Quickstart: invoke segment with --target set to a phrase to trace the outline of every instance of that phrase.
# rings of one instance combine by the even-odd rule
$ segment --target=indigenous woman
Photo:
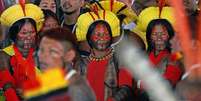
[[[88,43],[90,47],[90,55],[80,60],[78,64],[79,67],[77,67],[80,73],[85,76],[89,82],[90,85],[95,93],[97,100],[98,101],[124,101],[133,100],[131,96],[133,96],[133,80],[130,74],[125,70],[119,68],[120,64],[119,66],[117,59],[115,57],[114,51],[112,47],[111,46],[113,38],[113,37],[121,35],[120,34],[120,25],[119,20],[113,12],[101,10],[100,11],[94,12],[89,12],[82,15],[78,18],[77,26],[76,31],[77,40],[80,41],[87,40]]]
[[[32,4],[26,4],[20,0],[20,4],[17,4],[10,7],[3,12],[0,18],[1,24],[10,27],[7,36],[8,40],[12,40],[13,44],[2,49],[5,53],[10,56],[9,61],[7,61],[10,66],[4,67],[5,68],[1,70],[2,75],[4,75],[0,77],[4,77],[8,79],[7,80],[3,81],[2,88],[6,87],[5,91],[10,88],[19,89],[17,88],[21,89],[22,86],[25,81],[30,79],[34,79],[36,76],[36,63],[34,57],[35,45],[36,47],[35,41],[37,37],[37,31],[39,31],[43,23],[43,13],[41,9],[37,6]],[[6,95],[5,95],[8,100],[10,97]],[[16,100],[11,100],[14,101]]]

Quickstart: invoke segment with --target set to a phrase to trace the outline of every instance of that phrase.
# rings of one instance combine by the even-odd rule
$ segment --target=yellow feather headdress
[[[132,31],[137,33],[143,40],[146,44],[146,30],[148,25],[151,20],[158,19],[165,19],[169,21],[173,26],[175,21],[173,13],[173,8],[171,7],[163,7],[161,10],[160,7],[149,7],[145,9],[139,14],[136,27],[132,30]],[[147,47],[147,44],[146,45]]]
[[[139,14],[138,19],[137,25],[136,28],[144,32],[146,31],[147,26],[151,20],[155,19],[159,19],[159,7],[149,7],[145,9]],[[160,18],[162,19],[166,19],[167,20],[173,25],[175,21],[173,13],[173,8],[171,7],[163,7],[162,11],[161,12]]]
[[[88,12],[81,15],[79,17],[76,24],[76,37],[78,41],[85,41],[86,39],[86,35],[91,24],[99,20],[101,20],[105,21],[109,24],[112,31],[112,36],[115,37],[120,35],[120,22],[116,15],[113,13],[109,11],[101,10],[100,11],[94,12]]]
[[[25,4],[24,7],[19,4],[16,4],[12,6],[5,10],[1,15],[0,20],[1,24],[9,27],[11,26],[17,21],[24,18],[32,18],[36,23],[37,31],[39,31],[42,27],[44,19],[44,16],[42,10],[37,6],[33,4]]]
[[[124,17],[123,22],[125,24],[129,24],[129,23],[137,20],[137,16],[136,14],[131,8],[127,7],[127,5],[121,2],[114,0],[105,0],[103,1],[97,2],[91,5],[91,8],[93,8],[97,6],[99,10],[105,10],[110,11],[117,15],[117,16],[120,15],[125,15],[125,19]]]

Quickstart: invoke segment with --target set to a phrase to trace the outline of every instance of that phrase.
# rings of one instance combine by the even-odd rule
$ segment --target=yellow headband
[[[123,22],[124,24],[128,24],[133,21],[136,21],[137,20],[137,16],[133,10],[131,8],[127,7],[127,5],[121,2],[114,0],[113,1],[113,2],[110,0],[104,0],[106,1],[101,1],[98,3],[102,6],[100,7],[97,3],[96,3],[91,6],[92,7],[97,6],[100,11],[101,7],[104,9],[105,10],[110,11],[117,15],[124,15],[127,17],[125,18],[124,18]]]
[[[4,25],[11,27],[15,22],[21,19],[26,18],[32,18],[36,23],[37,31],[39,31],[42,27],[44,19],[44,16],[42,10],[37,6],[33,4],[25,4],[25,15],[22,8],[20,4],[15,4],[17,5],[14,5],[5,10],[1,15],[0,20],[1,24]]]
[[[76,24],[76,37],[78,41],[85,41],[86,39],[86,35],[91,24],[95,22],[95,21],[102,20],[107,22],[110,26],[112,33],[112,35],[113,37],[121,35],[120,34],[120,24],[119,20],[115,14],[109,11],[100,10],[99,12],[98,10],[98,15],[97,15],[93,12],[88,12],[81,15],[79,17]]]

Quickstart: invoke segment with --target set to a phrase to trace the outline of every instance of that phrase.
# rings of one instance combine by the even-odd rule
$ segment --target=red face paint
[[[111,37],[108,30],[105,25],[99,24],[95,27],[95,28],[91,36],[91,40],[93,45],[95,46],[93,47],[99,50],[104,50],[108,47],[111,40]]]
[[[93,34],[92,35],[92,40],[95,41],[102,40],[107,41],[111,39],[108,31],[106,27],[102,25],[97,25]]]
[[[17,35],[17,46],[23,49],[28,49],[32,48],[35,42],[36,32],[34,28],[31,23],[28,23],[24,24],[20,31]]]
[[[154,27],[152,31],[151,38],[153,43],[154,43],[156,50],[161,50],[165,49],[166,45],[166,41],[167,42],[169,37],[166,27],[165,27],[162,25],[158,25],[154,26]]]

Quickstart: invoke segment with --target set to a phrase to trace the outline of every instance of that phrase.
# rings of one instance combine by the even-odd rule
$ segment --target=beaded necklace
[[[106,55],[101,57],[97,57],[92,54],[90,54],[88,58],[89,58],[90,61],[100,61],[108,59],[112,57],[114,52],[113,48],[111,48]]]

